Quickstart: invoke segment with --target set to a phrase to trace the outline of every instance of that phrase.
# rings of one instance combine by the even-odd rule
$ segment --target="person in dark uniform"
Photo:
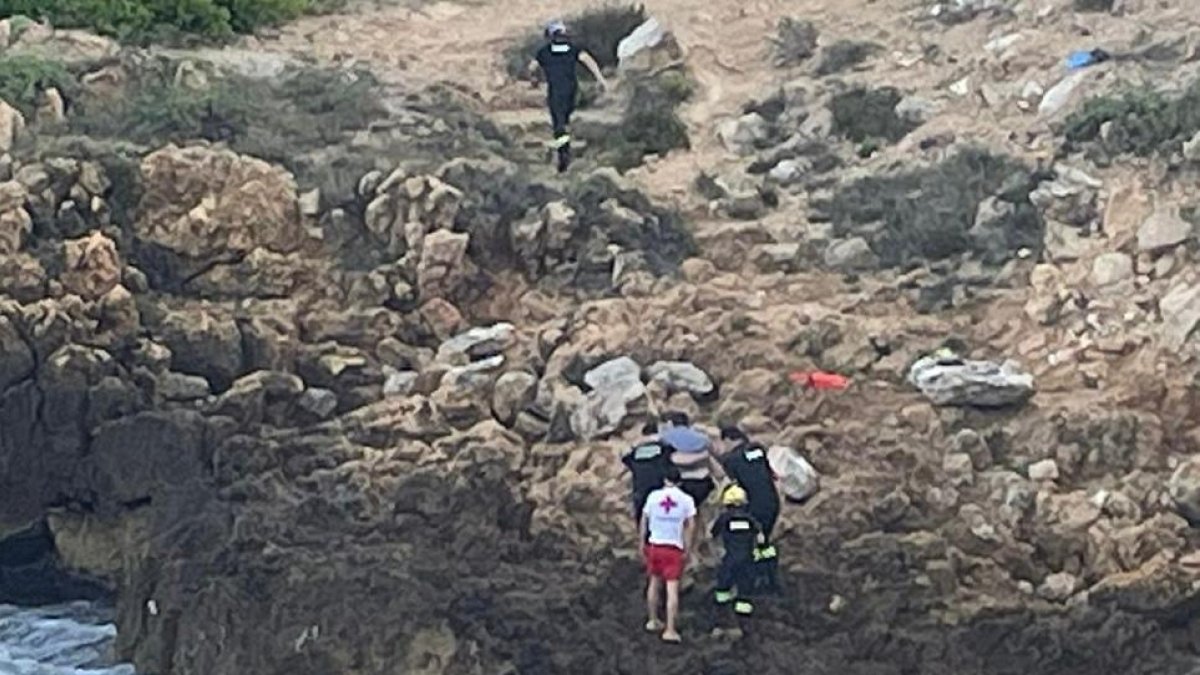
[[[712,526],[711,535],[722,542],[724,553],[718,570],[714,598],[717,605],[721,607],[732,605],[735,615],[748,617],[753,611],[753,603],[745,596],[753,592],[755,568],[755,551],[764,539],[760,524],[749,512],[746,490],[734,483],[726,487],[721,494],[721,502],[725,508]]]
[[[582,63],[592,74],[606,92],[608,84],[594,58],[574,44],[563,21],[553,21],[545,29],[546,44],[539,49],[529,69],[540,68],[547,80],[547,102],[550,113],[554,137],[552,145],[557,151],[559,172],[566,172],[571,160],[569,127],[571,116],[575,110],[578,92],[578,81],[577,64]]]
[[[780,501],[776,485],[775,475],[768,461],[766,448],[754,442],[738,427],[726,427],[721,430],[721,441],[729,450],[721,457],[721,464],[728,478],[744,488],[749,502],[749,512],[761,525],[764,536],[769,541],[780,512]]]
[[[646,499],[650,492],[663,487],[663,481],[668,469],[672,464],[670,457],[673,449],[660,441],[658,437],[658,425],[653,421],[647,423],[642,430],[644,438],[622,457],[623,464],[629,469],[631,476],[631,491],[633,506],[633,515],[635,520],[640,519]]]

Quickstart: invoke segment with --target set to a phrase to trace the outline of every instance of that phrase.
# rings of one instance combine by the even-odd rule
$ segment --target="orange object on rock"
[[[800,384],[810,388],[821,390],[843,390],[849,387],[850,379],[839,374],[820,371],[805,372],[797,371],[790,374],[789,378],[793,383]]]

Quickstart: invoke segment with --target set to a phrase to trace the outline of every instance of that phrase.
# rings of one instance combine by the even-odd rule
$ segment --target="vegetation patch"
[[[785,17],[778,22],[775,36],[772,40],[774,47],[774,65],[781,68],[794,67],[812,57],[816,50],[819,34],[817,29],[811,21],[799,20],[789,17]]]
[[[578,135],[586,141],[601,163],[624,171],[641,164],[647,154],[665,155],[673,150],[690,148],[687,124],[679,116],[679,107],[693,95],[693,84],[683,70],[673,69],[654,75],[650,75],[626,84],[629,88],[628,98],[619,124],[599,127],[588,132],[581,129]]]
[[[822,57],[816,68],[816,75],[822,77],[846,71],[853,68],[866,61],[882,49],[878,44],[870,42],[841,40],[822,50]]]
[[[1066,119],[1063,130],[1069,149],[1075,150],[1088,145],[1098,146],[1109,154],[1129,153],[1144,156],[1156,154],[1169,154],[1180,149],[1182,144],[1200,131],[1200,80],[1181,93],[1173,96],[1148,88],[1139,88],[1115,95],[1090,99]]]
[[[46,21],[60,28],[84,28],[128,42],[141,43],[160,41],[175,42],[189,38],[207,41],[224,41],[239,33],[244,33],[292,19],[306,12],[322,10],[330,7],[328,0],[0,0],[0,16],[23,15]]]
[[[0,98],[17,108],[28,117],[35,111],[39,95],[43,91],[50,88],[56,88],[65,96],[72,96],[76,89],[76,79],[62,63],[31,56],[0,56]]]
[[[602,68],[612,68],[618,66],[617,49],[619,42],[649,18],[643,5],[632,4],[607,4],[564,19],[576,45],[590,54]],[[523,77],[529,64],[545,41],[541,28],[518,40],[504,51],[504,60],[508,74],[515,78]],[[581,67],[581,77],[590,78],[590,73]]]
[[[969,252],[989,254],[990,250],[978,250],[980,237],[971,231],[983,201],[995,197],[1004,207],[996,210],[1004,215],[988,223],[988,239],[1001,239],[1005,251],[1027,248],[1036,253],[1042,249],[1044,224],[1037,209],[1029,202],[1029,194],[1036,186],[1036,178],[1026,166],[1011,158],[972,148],[960,152],[941,163],[906,172],[867,177],[842,186],[823,208],[838,237],[865,237],[883,265],[890,267],[943,259]]]
[[[831,110],[833,118],[833,132],[854,143],[861,144],[870,140],[882,140],[894,144],[920,125],[900,117],[894,110],[903,97],[893,86],[874,89],[856,88],[834,96],[831,102]]]
[[[1080,12],[1111,12],[1114,6],[1114,0],[1074,0],[1073,5],[1074,10]]]

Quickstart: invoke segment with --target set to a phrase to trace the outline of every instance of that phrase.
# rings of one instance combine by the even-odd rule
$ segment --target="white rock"
[[[1036,104],[1040,103],[1045,93],[1044,89],[1038,82],[1030,80],[1023,85],[1020,96],[1022,100],[1032,104]]]
[[[939,112],[940,108],[939,104],[929,99],[913,95],[909,95],[903,98],[894,108],[895,114],[902,119],[917,124],[922,124],[926,122]]]
[[[608,361],[588,371],[584,376],[584,382],[591,389],[582,402],[572,413],[570,421],[572,429],[579,438],[588,440],[619,430],[627,416],[629,404],[644,397],[647,390],[641,380],[641,367],[630,357],[620,357]]]
[[[210,395],[210,389],[207,378],[175,372],[166,372],[159,375],[158,380],[158,392],[165,399],[171,401],[188,401],[202,399]]]
[[[678,361],[658,361],[647,368],[646,375],[649,380],[662,382],[670,393],[685,392],[699,396],[703,396],[711,393],[715,386],[710,376],[701,369],[690,362]]]
[[[300,195],[298,202],[298,206],[301,214],[310,217],[319,215],[321,193],[319,188],[315,188]]]
[[[1064,602],[1078,589],[1079,581],[1074,575],[1064,572],[1059,572],[1047,576],[1037,590],[1038,595],[1044,599],[1054,602]]]
[[[794,502],[804,502],[820,489],[820,475],[812,465],[795,449],[784,446],[773,446],[768,451],[768,460],[779,481],[779,488],[784,497]]]
[[[20,112],[3,100],[0,100],[0,153],[8,152],[13,146],[25,129],[25,118]]]
[[[791,185],[800,179],[803,175],[803,167],[799,161],[791,159],[781,161],[769,171],[768,175],[772,181],[784,186]]]
[[[964,453],[949,453],[943,457],[943,470],[947,475],[952,485],[959,486],[967,486],[973,484],[974,480],[974,469],[971,456]]]
[[[1200,162],[1200,132],[1197,132],[1192,138],[1184,143],[1182,150],[1184,158],[1192,162]]]
[[[1033,377],[1012,361],[997,364],[989,361],[969,360],[943,360],[933,357],[925,357],[914,363],[909,372],[908,381],[922,391],[935,405],[948,406],[998,407],[1022,404],[1035,394]]]
[[[1059,476],[1059,471],[1055,459],[1046,459],[1030,465],[1028,468],[1028,475],[1030,480],[1037,481],[1052,481],[1057,480]]]
[[[739,118],[727,121],[718,127],[718,136],[728,151],[740,154],[749,154],[756,149],[757,144],[765,140],[769,134],[768,123],[759,113],[749,113]]]
[[[486,327],[474,327],[449,339],[440,345],[435,359],[439,361],[460,363],[473,359],[485,358],[501,353],[513,344],[516,334],[516,328],[510,323],[502,322]]]
[[[1095,286],[1102,287],[1114,285],[1132,279],[1134,275],[1134,263],[1132,257],[1124,253],[1115,252],[1102,254],[1094,260],[1090,280]]]
[[[297,401],[297,405],[319,419],[327,419],[336,411],[338,400],[336,394],[331,390],[320,388],[309,388],[303,392]]]
[[[1158,209],[1143,222],[1137,232],[1138,247],[1139,251],[1157,251],[1173,247],[1192,238],[1194,233],[1194,228],[1192,224],[1182,218],[1177,212],[1167,209]]]
[[[397,370],[388,366],[384,366],[385,381],[383,387],[383,395],[386,397],[396,397],[409,395],[412,391],[418,378],[418,373],[414,371],[403,371]]]
[[[951,84],[949,87],[950,92],[957,96],[962,97],[970,93],[971,89],[971,81],[969,76],[961,79]]]
[[[878,265],[878,259],[865,239],[861,237],[854,237],[849,239],[834,241],[827,248],[823,256],[825,264],[832,269],[844,271],[870,269]]]
[[[1088,71],[1081,70],[1066,77],[1045,93],[1038,107],[1038,115],[1045,117],[1051,117],[1061,111],[1072,99],[1075,92],[1089,75]]]
[[[1162,333],[1164,346],[1171,350],[1178,350],[1184,345],[1200,320],[1200,285],[1190,285],[1186,283],[1179,283],[1169,290],[1159,303],[1159,308],[1163,321]]]
[[[656,18],[651,17],[635,29],[618,43],[617,50],[618,63],[620,67],[627,67],[631,59],[641,52],[657,47],[666,37],[666,31]]]

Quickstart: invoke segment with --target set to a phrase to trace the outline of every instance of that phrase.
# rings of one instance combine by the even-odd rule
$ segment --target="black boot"
[[[571,161],[571,152],[570,145],[567,144],[560,147],[557,152],[558,156],[557,167],[559,173],[565,173],[569,168]]]

